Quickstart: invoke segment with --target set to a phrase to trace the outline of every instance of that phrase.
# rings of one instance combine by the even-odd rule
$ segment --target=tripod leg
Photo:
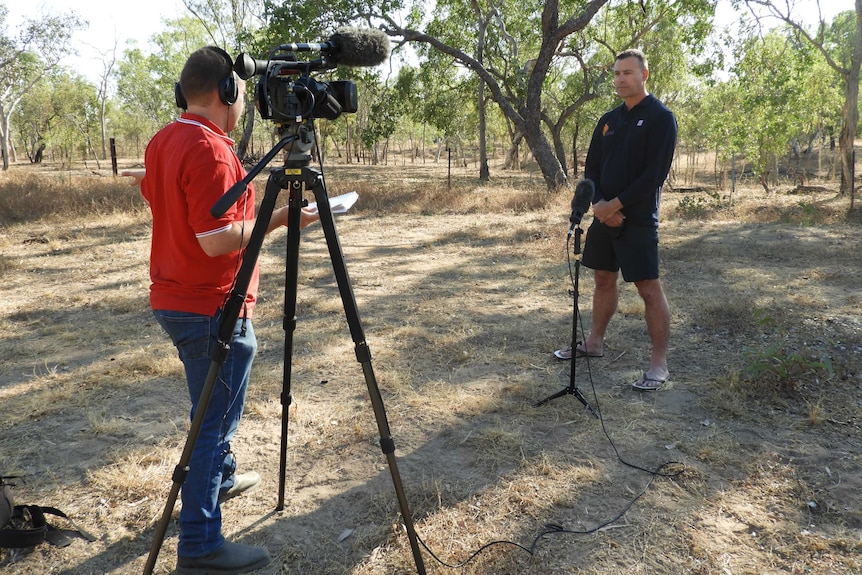
[[[355,349],[357,360],[361,364],[380,435],[382,450],[386,457],[401,512],[417,569],[419,575],[425,575],[425,568],[411,514],[398,469],[394,453],[395,448],[387,419],[383,402],[372,367],[370,351],[366,342],[353,291],[344,260],[322,175],[309,179],[319,209],[320,220],[326,239],[331,260]]]
[[[286,478],[289,408],[292,403],[291,382],[293,347],[293,339],[296,326],[296,312],[300,231],[302,199],[302,182],[293,179],[290,183],[285,280],[283,327],[285,338],[283,354],[283,388],[281,398],[282,409],[279,486],[278,499],[276,509],[280,511],[284,509]]]
[[[535,407],[539,407],[553,400],[568,394],[568,387],[552,395],[545,398],[534,404]]]
[[[192,422],[180,460],[173,473],[172,478],[173,483],[164,509],[157,527],[156,532],[144,570],[144,575],[148,575],[152,573],[172,515],[181,487],[189,472],[189,464],[205,415],[206,410],[209,403],[217,376],[227,352],[227,347],[223,346],[213,354],[220,356],[218,360],[214,358],[207,376],[199,401],[199,405]]]

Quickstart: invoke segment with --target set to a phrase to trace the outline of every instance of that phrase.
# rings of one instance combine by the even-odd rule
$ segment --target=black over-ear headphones
[[[229,71],[229,75],[219,81],[218,88],[219,101],[228,106],[232,105],[237,101],[239,94],[238,86],[233,73],[233,68],[234,64],[229,54],[222,49],[216,46],[209,46],[208,49],[217,52],[224,58],[228,65]],[[187,102],[182,92],[180,82],[176,82],[174,93],[177,107],[186,110],[188,106]]]

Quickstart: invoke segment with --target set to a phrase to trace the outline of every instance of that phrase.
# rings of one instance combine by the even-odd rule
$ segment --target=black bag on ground
[[[74,524],[65,513],[52,507],[33,505],[15,505],[11,490],[11,484],[4,481],[13,477],[0,477],[0,548],[25,548],[34,547],[45,540],[59,547],[64,547],[72,543],[72,536],[80,536],[90,541],[97,540],[94,536]],[[44,515],[49,514],[66,519],[72,525],[73,529],[60,529],[48,523]]]

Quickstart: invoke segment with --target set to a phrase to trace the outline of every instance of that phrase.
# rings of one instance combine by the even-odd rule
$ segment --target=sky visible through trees
[[[106,3],[101,0],[39,0],[35,8],[50,13],[74,11],[89,23],[89,29],[73,34],[73,44],[79,55],[69,55],[62,64],[75,69],[91,81],[97,82],[102,69],[101,58],[105,52],[111,50],[115,42],[121,52],[129,40],[136,42],[139,48],[146,49],[150,37],[164,30],[163,20],[177,18],[187,14],[182,0],[151,0],[141,3]],[[838,12],[854,9],[853,0],[820,0],[824,19],[829,23]],[[32,4],[3,0],[9,11],[7,24],[11,29],[26,15],[31,15]],[[808,25],[814,25],[818,20],[816,0],[800,0],[794,10],[801,21]],[[721,0],[716,11],[716,22],[719,27],[733,26],[739,16],[732,8],[729,1]],[[285,41],[314,41],[323,39],[291,39]]]

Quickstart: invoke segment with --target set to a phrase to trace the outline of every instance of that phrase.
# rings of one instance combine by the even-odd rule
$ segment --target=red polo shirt
[[[213,315],[224,302],[230,293],[234,278],[240,266],[242,252],[238,251],[211,258],[200,247],[198,237],[223,231],[235,221],[254,219],[254,191],[252,185],[224,215],[216,220],[210,213],[210,209],[229,188],[247,174],[233,150],[233,141],[218,127],[201,116],[185,113],[177,121],[166,126],[153,137],[145,151],[146,174],[141,183],[141,192],[149,204],[153,218],[150,266],[151,285],[150,300],[152,309],[177,311]],[[250,317],[256,298],[260,271],[256,267],[248,287],[245,310],[239,317]]]

